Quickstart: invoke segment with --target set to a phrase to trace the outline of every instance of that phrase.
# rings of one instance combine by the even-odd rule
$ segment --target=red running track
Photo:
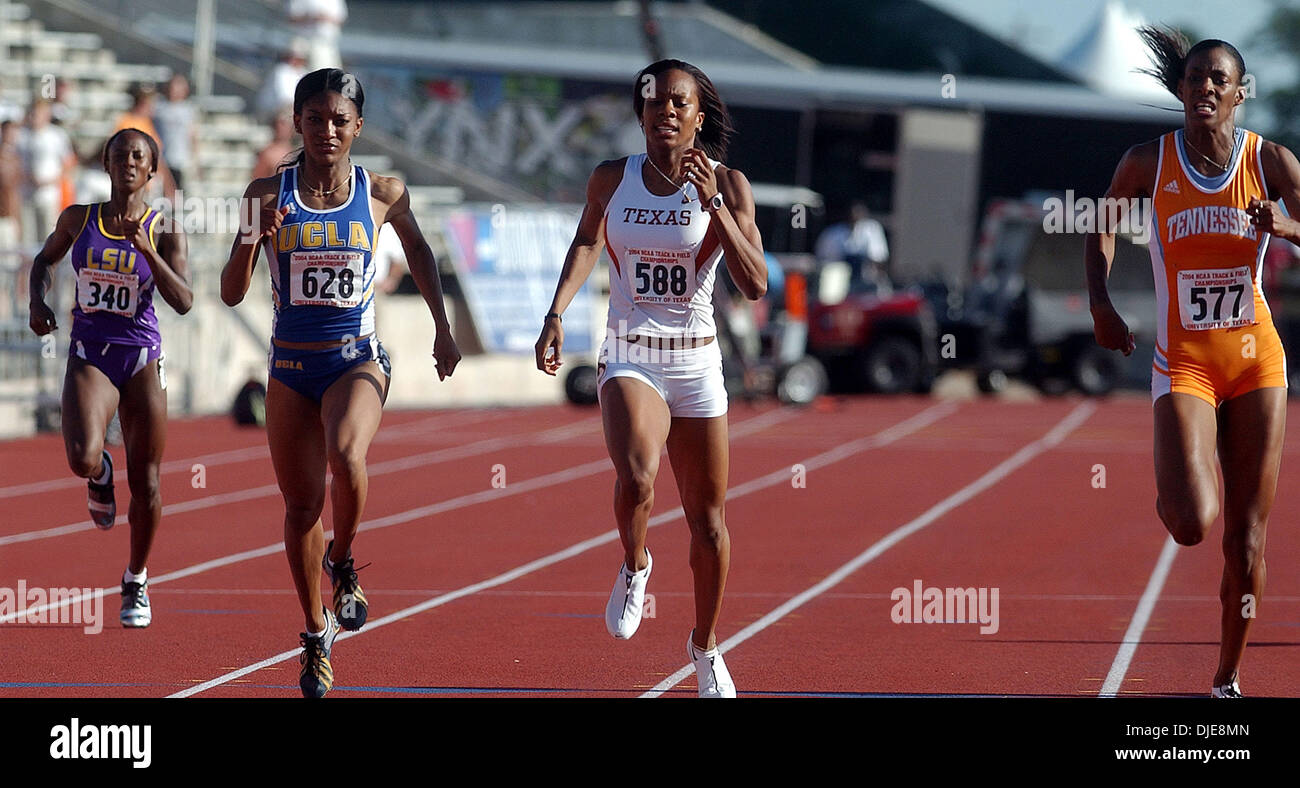
[[[1149,402],[1140,396],[1103,400],[1055,399],[1034,403],[887,398],[837,400],[807,411],[735,404],[731,414],[732,452],[728,509],[734,555],[719,636],[741,695],[1099,695],[1109,674],[1117,694],[1205,695],[1216,664],[1218,635],[1218,533],[1198,548],[1178,548],[1163,584],[1148,593],[1149,620],[1130,642],[1131,658],[1116,660],[1168,537],[1154,515]],[[552,408],[388,413],[370,455],[371,495],[355,550],[372,611],[367,627],[335,644],[336,696],[690,696],[696,687],[684,655],[693,614],[686,528],[667,462],[659,480],[650,544],[655,556],[654,611],[631,642],[612,641],[604,631],[602,610],[621,559],[611,516],[612,479],[595,410]],[[91,635],[80,624],[24,623],[0,609],[0,696],[296,697],[297,637],[302,625],[280,546],[281,504],[261,433],[209,418],[172,421],[163,484],[165,515],[149,569],[155,620],[148,630],[123,630],[116,622],[118,580],[126,559],[127,524],[104,534],[87,524],[82,483],[68,476],[57,436],[6,443],[1,467],[0,588],[105,587],[103,632]],[[1295,528],[1300,461],[1288,447],[1268,541],[1269,583],[1242,670],[1242,688],[1250,695],[1295,696],[1300,685],[1300,539]],[[895,623],[895,591],[919,583],[924,587],[998,590],[997,631],[972,623]]]

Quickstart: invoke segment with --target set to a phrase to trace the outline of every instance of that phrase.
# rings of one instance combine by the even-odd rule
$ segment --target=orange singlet
[[[1182,129],[1162,136],[1153,203],[1151,255],[1158,309],[1156,346],[1152,377],[1152,400],[1174,391],[1196,396],[1216,407],[1222,402],[1261,387],[1287,387],[1285,355],[1260,285],[1262,262],[1270,235],[1257,230],[1246,211],[1251,199],[1268,199],[1260,155],[1263,139],[1255,133],[1238,128],[1228,171],[1219,177],[1206,177],[1192,168],[1189,161],[1200,156],[1186,146]]]

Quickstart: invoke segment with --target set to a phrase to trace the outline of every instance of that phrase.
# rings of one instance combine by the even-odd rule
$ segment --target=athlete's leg
[[[320,516],[324,505],[326,460],[324,434],[318,404],[272,377],[268,383],[266,399],[266,422],[269,448],[278,483],[285,501],[284,536],[287,559],[303,611],[308,632],[319,632],[326,627],[320,592],[321,561],[324,550],[324,539]]]
[[[601,389],[601,406],[606,445],[617,474],[614,493],[614,512],[625,554],[625,566],[634,573],[646,568],[648,560],[644,549],[649,516],[654,500],[654,485],[659,467],[660,454],[670,431],[671,420],[667,404],[656,390],[644,382],[628,377],[613,377],[606,380]]]
[[[715,647],[715,626],[721,610],[723,592],[729,567],[730,545],[724,517],[724,508],[728,477],[729,457],[727,415],[710,418],[673,418],[667,448],[691,535],[690,560],[694,578],[696,618],[694,645],[703,652]]]
[[[1157,511],[1175,541],[1182,545],[1195,545],[1201,541],[1212,526],[1219,513],[1218,475],[1215,463],[1215,449],[1217,429],[1217,415],[1214,407],[1206,401],[1191,395],[1176,392],[1159,397],[1154,404],[1154,447],[1157,490]]]
[[[161,387],[157,359],[124,383],[119,407],[126,454],[131,499],[128,516],[131,528],[130,571],[136,575],[144,570],[161,517],[160,473],[159,468],[166,441],[167,409],[166,393]]]
[[[328,465],[333,477],[330,488],[333,523],[333,554],[329,559],[334,563],[342,562],[347,556],[358,527],[368,492],[366,457],[369,446],[379,426],[389,380],[376,362],[366,362],[350,369],[330,386],[322,396],[321,411]]]
[[[1285,433],[1286,388],[1260,388],[1224,402],[1220,408],[1219,448],[1225,483],[1223,548],[1225,565],[1221,586],[1222,634],[1220,660],[1214,682],[1215,686],[1230,683],[1236,675],[1246,643],[1252,617],[1258,609],[1266,577],[1264,554],[1267,524],[1275,493]]]
[[[76,476],[93,479],[103,473],[102,458],[105,432],[119,401],[119,392],[102,371],[82,359],[73,356],[69,358],[62,395],[61,421],[67,459],[70,468]]]

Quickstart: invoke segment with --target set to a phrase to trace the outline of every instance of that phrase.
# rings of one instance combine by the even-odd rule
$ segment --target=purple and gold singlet
[[[155,283],[147,258],[125,237],[108,233],[102,222],[102,204],[88,206],[86,219],[72,246],[72,260],[76,281],[76,299],[71,339],[136,346],[155,346],[161,342],[153,301]],[[151,245],[156,249],[156,230],[161,214],[149,208],[142,220],[147,228]]]

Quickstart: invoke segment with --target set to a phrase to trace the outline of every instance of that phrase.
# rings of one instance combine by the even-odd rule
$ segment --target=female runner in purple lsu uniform
[[[110,529],[116,520],[112,457],[104,447],[105,431],[115,409],[120,413],[131,493],[128,517],[131,528],[129,564],[122,580],[121,624],[128,627],[144,627],[152,623],[145,566],[162,513],[158,470],[165,443],[166,401],[161,340],[152,300],[155,289],[179,315],[188,312],[192,303],[185,235],[146,204],[145,194],[159,164],[159,146],[149,135],[136,129],[124,129],[106,142],[102,162],[113,183],[109,202],[95,205],[72,205],[62,211],[55,228],[32,263],[29,326],[40,336],[58,329],[55,314],[43,300],[51,282],[50,271],[70,250],[77,279],[70,352],[62,397],[62,428],[68,462],[73,473],[88,480],[88,508],[93,523],[101,529]]]

